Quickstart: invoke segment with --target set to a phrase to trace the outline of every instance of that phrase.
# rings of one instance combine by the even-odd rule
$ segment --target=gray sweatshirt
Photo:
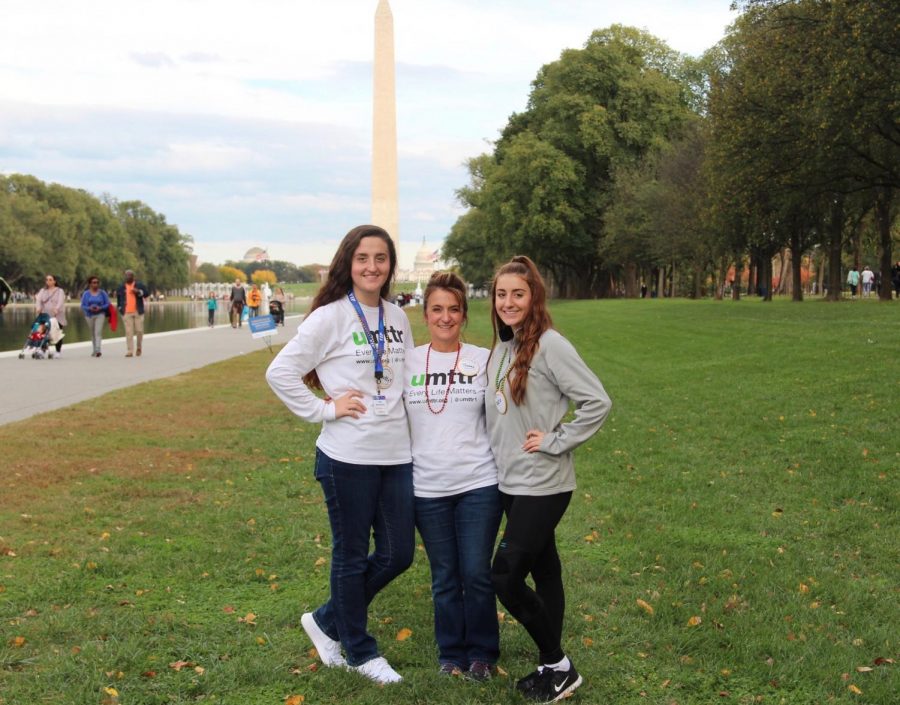
[[[485,398],[487,426],[492,450],[499,470],[499,489],[505,493],[513,495],[550,495],[574,490],[576,486],[572,453],[574,449],[595,434],[611,411],[611,401],[598,378],[583,361],[571,343],[552,328],[541,336],[538,349],[531,362],[525,398],[521,407],[513,403],[507,381],[504,388],[507,401],[505,414],[500,413],[494,399],[498,368],[506,348],[507,352],[501,374],[505,372],[515,351],[514,341],[497,344],[491,356],[488,368],[489,388]],[[539,452],[529,453],[522,449],[528,430],[540,430],[545,434]],[[574,419],[566,423],[560,423],[568,410],[570,400],[575,406]]]

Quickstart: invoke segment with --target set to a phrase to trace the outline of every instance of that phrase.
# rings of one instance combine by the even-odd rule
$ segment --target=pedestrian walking
[[[101,357],[101,348],[103,328],[109,313],[110,301],[107,292],[100,287],[100,279],[96,276],[89,276],[88,287],[82,294],[80,306],[86,318],[91,333],[92,347],[92,357]]]
[[[145,284],[135,279],[135,273],[131,270],[124,270],[124,281],[116,290],[117,308],[124,322],[126,342],[126,358],[142,355],[142,345],[144,329],[145,301],[150,292]],[[135,349],[135,337],[137,342]]]

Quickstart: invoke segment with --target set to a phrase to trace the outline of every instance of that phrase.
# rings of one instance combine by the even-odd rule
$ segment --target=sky
[[[240,259],[251,246],[265,247],[272,258],[301,264],[329,263],[341,238],[353,226],[370,221],[372,61],[376,0],[39,0],[0,0],[0,173],[23,173],[120,200],[140,199],[192,237],[200,263]],[[735,17],[728,0],[392,0],[395,39],[400,224],[400,267],[409,268],[424,239],[429,250],[438,249],[462,211],[454,193],[468,182],[465,160],[488,151],[512,113],[524,110],[532,81],[542,65],[557,60],[564,49],[582,47],[592,31],[617,23],[645,29],[679,52],[697,56],[720,40]]]

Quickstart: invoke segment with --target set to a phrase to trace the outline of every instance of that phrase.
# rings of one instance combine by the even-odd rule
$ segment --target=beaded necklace
[[[503,368],[504,361],[505,361],[510,348],[505,348],[498,367],[495,379],[495,406],[500,414],[505,414],[508,408],[508,404],[504,390],[505,384],[513,366],[513,361],[510,356],[510,363],[502,377],[500,373]]]
[[[461,343],[458,343],[456,358],[451,371],[451,375],[444,393],[440,408],[436,412],[432,407],[428,392],[429,367],[430,361],[430,354],[432,347],[430,342],[426,354],[425,383],[425,391],[426,403],[429,411],[433,414],[438,415],[444,411],[448,402],[450,389],[453,379],[453,372],[455,372],[458,364],[461,351]]]

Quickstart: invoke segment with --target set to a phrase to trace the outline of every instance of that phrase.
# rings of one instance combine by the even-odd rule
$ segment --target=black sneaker
[[[531,689],[540,677],[544,669],[544,666],[539,666],[536,670],[527,675],[516,682],[516,689],[520,692],[524,693],[526,691]]]
[[[583,680],[572,664],[567,672],[547,668],[543,669],[531,688],[522,691],[525,698],[538,703],[550,703],[558,701],[570,696],[576,688],[582,684]]]

